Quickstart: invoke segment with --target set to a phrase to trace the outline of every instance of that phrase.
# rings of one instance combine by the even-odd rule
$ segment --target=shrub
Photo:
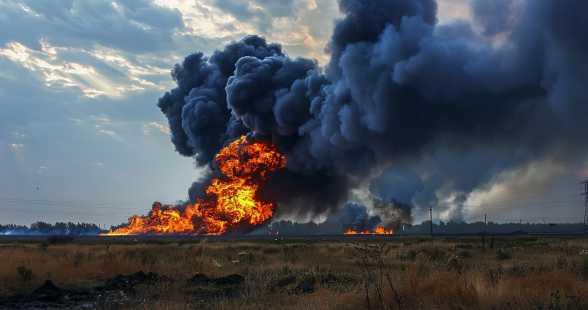
[[[26,281],[32,278],[32,270],[30,269],[26,269],[24,265],[22,266],[17,267],[17,271],[19,275],[23,278],[24,281]]]

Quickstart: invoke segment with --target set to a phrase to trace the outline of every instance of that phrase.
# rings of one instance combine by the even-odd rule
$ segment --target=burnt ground
[[[77,290],[56,286],[49,280],[29,294],[17,294],[4,299],[0,299],[0,309],[26,309],[30,310],[45,309],[84,309],[118,303],[122,300],[127,300],[132,297],[139,286],[144,285],[157,285],[161,283],[174,281],[164,276],[159,276],[152,272],[146,274],[140,271],[134,274],[125,276],[119,275],[112,279],[107,279],[103,285],[95,287],[90,290]],[[243,276],[235,274],[223,277],[210,278],[203,274],[196,274],[187,281],[186,285],[192,289],[194,297],[208,301],[220,298],[236,297],[238,292],[237,286],[246,280]],[[141,299],[136,301],[141,304]]]

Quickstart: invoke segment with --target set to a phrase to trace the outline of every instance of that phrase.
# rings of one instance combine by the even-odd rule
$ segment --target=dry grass
[[[181,240],[119,241],[92,241],[78,240],[72,244],[43,247],[40,243],[0,243],[0,297],[30,291],[49,279],[59,286],[88,289],[120,274],[128,275],[139,271],[154,272],[175,280],[154,286],[140,287],[136,296],[127,296],[112,303],[104,302],[95,306],[100,309],[358,309],[369,308],[377,309],[588,309],[588,257],[579,253],[588,247],[586,239],[536,239],[530,238],[495,240],[494,249],[483,249],[479,239],[435,240],[424,238],[401,238],[395,239],[365,238],[360,245],[344,240],[285,240],[280,242],[267,240],[226,240],[210,239],[206,242]],[[238,287],[187,287],[186,280],[197,273],[203,273],[212,278],[236,273],[246,276],[246,282]],[[315,292],[308,294],[297,294],[296,286],[303,283],[315,284]],[[32,277],[26,278],[16,272],[20,265],[32,271]]]

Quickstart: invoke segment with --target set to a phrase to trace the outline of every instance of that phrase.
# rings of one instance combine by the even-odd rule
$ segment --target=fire
[[[148,217],[144,218],[135,215],[130,218],[127,226],[105,234],[106,235],[166,234],[174,233],[188,235],[219,235],[225,232],[229,226],[235,226],[245,221],[253,225],[261,224],[273,215],[273,203],[260,201],[256,197],[258,182],[265,179],[265,173],[285,167],[286,162],[284,157],[271,145],[260,143],[249,144],[243,136],[221,150],[216,157],[216,163],[223,176],[212,180],[206,191],[206,197],[199,198],[194,205],[188,205],[183,213],[172,209],[170,205],[166,210],[162,210],[161,205],[155,204]]]
[[[369,232],[369,230],[363,231],[365,232],[360,232],[354,231],[350,229],[349,228],[347,232],[343,233],[347,235],[360,234],[393,234],[393,230],[392,229],[388,230],[382,227],[379,227],[375,229],[374,232]]]

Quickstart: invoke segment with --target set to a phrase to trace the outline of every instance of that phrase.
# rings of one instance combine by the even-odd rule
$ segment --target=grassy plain
[[[129,275],[139,271],[156,273],[174,280],[137,288],[136,293],[124,295],[117,299],[94,305],[99,309],[394,309],[588,309],[588,250],[588,240],[584,238],[540,238],[530,237],[494,239],[494,247],[482,247],[481,238],[441,239],[406,237],[392,239],[368,236],[350,239],[320,239],[250,240],[208,239],[92,240],[78,239],[67,245],[48,245],[37,241],[0,243],[0,298],[31,291],[49,278],[57,285],[71,288],[90,289],[119,274]],[[187,279],[198,273],[203,273],[210,277],[218,277],[236,273],[245,276],[245,283],[238,285],[187,286]],[[314,292],[301,293],[300,284],[313,284]]]

